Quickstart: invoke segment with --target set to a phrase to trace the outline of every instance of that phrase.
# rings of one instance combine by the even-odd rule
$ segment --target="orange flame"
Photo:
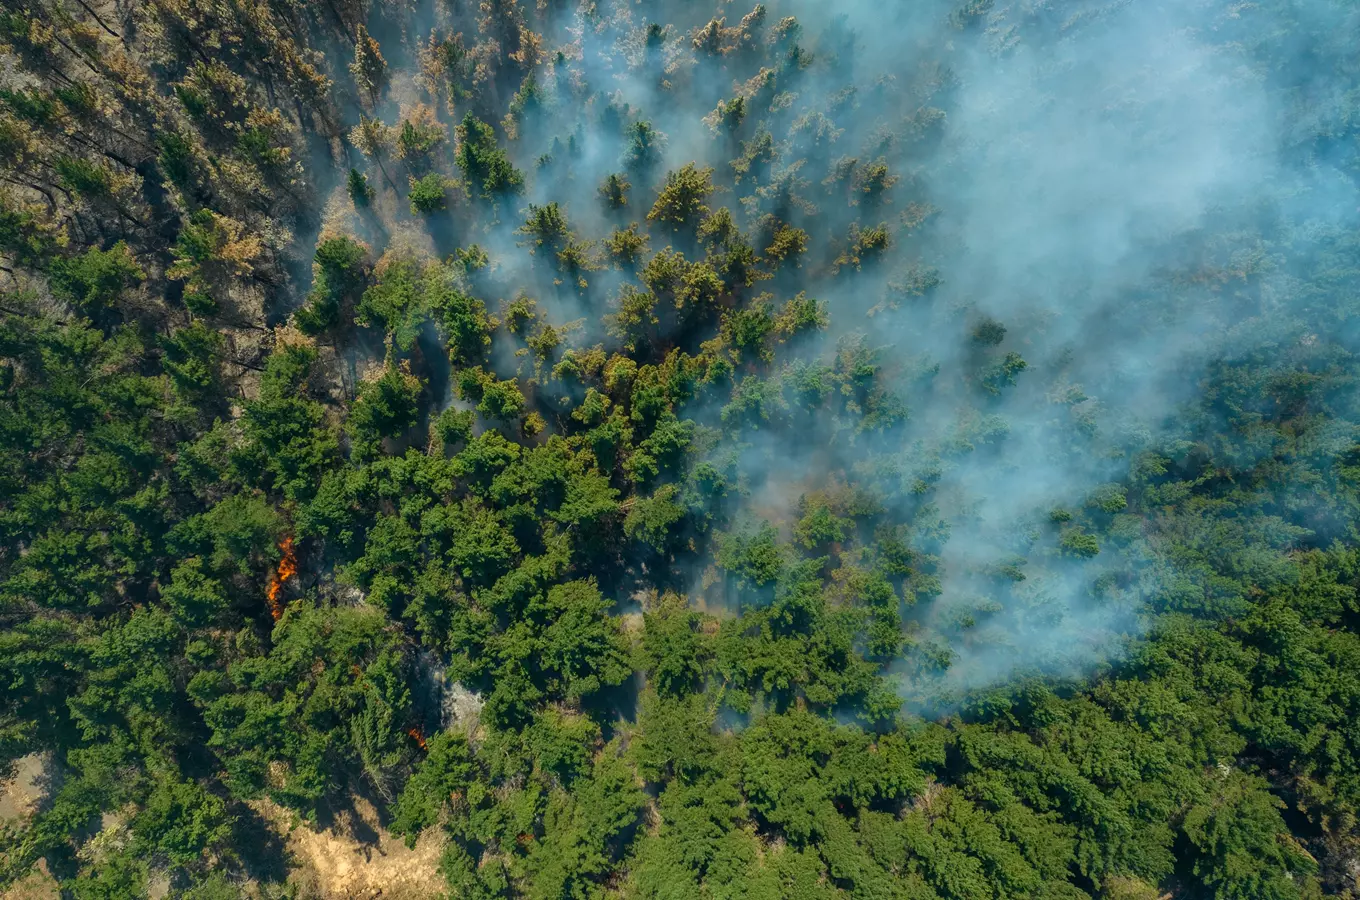
[[[293,538],[289,536],[284,538],[278,547],[282,552],[282,557],[278,565],[277,571],[272,576],[268,587],[267,596],[272,617],[276,622],[281,618],[283,611],[283,605],[278,598],[284,584],[298,573]]]
[[[408,735],[415,740],[419,747],[423,750],[427,750],[427,742],[421,730],[417,727],[408,728]]]

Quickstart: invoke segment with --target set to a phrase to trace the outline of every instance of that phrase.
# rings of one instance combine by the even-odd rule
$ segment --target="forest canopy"
[[[372,817],[383,838],[432,849],[431,871],[449,898],[560,900],[1305,900],[1360,897],[1360,60],[1360,11],[1344,0],[1206,0],[1160,5],[1081,0],[705,3],[652,0],[15,0],[0,10],[0,775],[0,888],[68,898],[281,899],[326,896],[302,876],[295,837]]]

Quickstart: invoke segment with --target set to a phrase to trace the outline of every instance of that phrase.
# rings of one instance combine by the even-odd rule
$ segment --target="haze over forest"
[[[1360,58],[1360,9],[1346,0],[959,0],[738,3],[620,0],[11,0],[0,11],[0,769],[0,889],[6,896],[204,900],[357,897],[363,877],[390,896],[556,900],[1301,900],[1360,897]],[[344,882],[305,850],[327,835],[355,844],[372,874]]]

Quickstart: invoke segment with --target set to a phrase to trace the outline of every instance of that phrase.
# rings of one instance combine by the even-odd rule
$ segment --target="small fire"
[[[281,618],[283,611],[283,605],[278,598],[284,584],[298,573],[293,538],[289,535],[279,545],[282,555],[276,573],[271,577],[267,593],[267,597],[272,617],[276,622]]]
[[[418,745],[423,750],[427,750],[427,742],[421,730],[417,727],[408,728],[408,734]]]

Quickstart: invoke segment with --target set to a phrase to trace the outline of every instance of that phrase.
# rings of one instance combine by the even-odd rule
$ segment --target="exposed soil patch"
[[[51,754],[32,753],[20,758],[14,763],[14,770],[10,778],[0,783],[0,822],[29,816],[34,812],[47,794],[51,779]]]
[[[299,900],[355,900],[380,897],[384,900],[420,900],[441,895],[448,887],[437,869],[444,839],[434,830],[423,834],[413,850],[381,827],[378,815],[370,803],[355,797],[353,812],[341,813],[332,827],[320,830],[301,822],[294,827],[292,814],[266,800],[252,805],[283,834],[297,867],[288,879],[299,887]]]

